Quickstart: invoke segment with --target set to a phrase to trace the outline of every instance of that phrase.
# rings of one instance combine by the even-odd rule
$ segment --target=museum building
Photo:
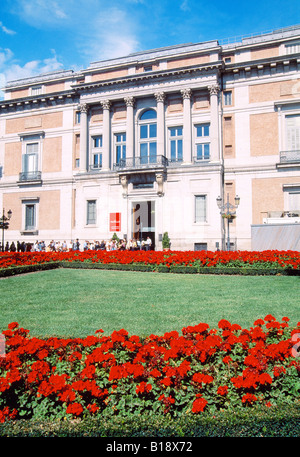
[[[131,54],[125,57],[91,63],[88,68],[78,71],[58,71],[7,83],[0,105],[0,209],[13,212],[5,233],[5,242],[48,240],[108,240],[115,232],[122,240],[151,238],[154,249],[162,250],[162,235],[168,231],[172,250],[263,249],[300,249],[300,25],[238,39],[178,45]]]

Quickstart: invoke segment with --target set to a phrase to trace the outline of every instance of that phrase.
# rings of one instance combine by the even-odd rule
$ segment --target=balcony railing
[[[119,171],[130,169],[146,169],[159,168],[168,166],[168,160],[165,156],[157,155],[158,156],[133,157],[129,158],[121,159],[118,163],[114,164],[114,170]]]
[[[288,218],[295,217],[300,217],[300,208],[299,210],[281,211],[270,211],[267,213],[267,217],[270,218],[283,218],[290,217]]]
[[[32,171],[28,172],[21,172],[19,175],[19,180],[20,182],[33,181],[41,181],[41,171]]]
[[[299,210],[281,211],[270,211],[266,213],[266,217],[263,218],[263,223],[266,224],[299,224],[300,222],[300,208]]]
[[[280,163],[287,163],[300,162],[300,150],[291,150],[287,151],[280,151]]]

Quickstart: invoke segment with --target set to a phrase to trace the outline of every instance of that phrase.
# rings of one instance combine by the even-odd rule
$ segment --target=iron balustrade
[[[41,180],[41,171],[31,171],[29,172],[21,172],[19,175],[19,181],[25,182],[26,181],[37,181]]]
[[[150,156],[140,157],[132,157],[128,158],[120,159],[118,163],[114,164],[114,170],[119,171],[117,170],[130,169],[140,169],[147,168],[145,169],[164,167],[168,166],[169,160],[164,156],[160,155]]]
[[[280,151],[280,163],[287,163],[296,162],[300,162],[300,150],[289,150],[287,151]]]
[[[173,166],[174,167],[179,166],[183,164],[183,159],[169,159],[162,155],[156,155],[158,156],[133,157],[121,159],[120,158],[119,162],[114,164],[114,170],[118,171],[126,169],[134,169],[149,168]],[[210,159],[200,159],[196,157],[193,157],[192,164],[195,165],[207,165],[210,161]]]

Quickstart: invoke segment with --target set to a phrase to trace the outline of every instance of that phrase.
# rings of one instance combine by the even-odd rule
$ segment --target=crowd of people
[[[37,251],[42,252],[61,252],[76,251],[99,250],[113,251],[114,250],[152,250],[152,240],[148,236],[146,240],[132,239],[127,240],[123,239],[112,238],[108,240],[94,241],[85,240],[84,242],[80,242],[79,239],[71,240],[69,242],[65,241],[56,241],[52,240],[48,243],[42,240],[37,240],[33,243],[18,242],[6,243],[5,248],[5,252],[33,252]]]

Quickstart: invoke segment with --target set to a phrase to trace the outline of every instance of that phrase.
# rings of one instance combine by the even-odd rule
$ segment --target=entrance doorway
[[[151,249],[155,249],[155,201],[143,201],[139,202],[132,203],[132,239],[138,240],[141,242],[146,241],[149,236],[152,242]]]

